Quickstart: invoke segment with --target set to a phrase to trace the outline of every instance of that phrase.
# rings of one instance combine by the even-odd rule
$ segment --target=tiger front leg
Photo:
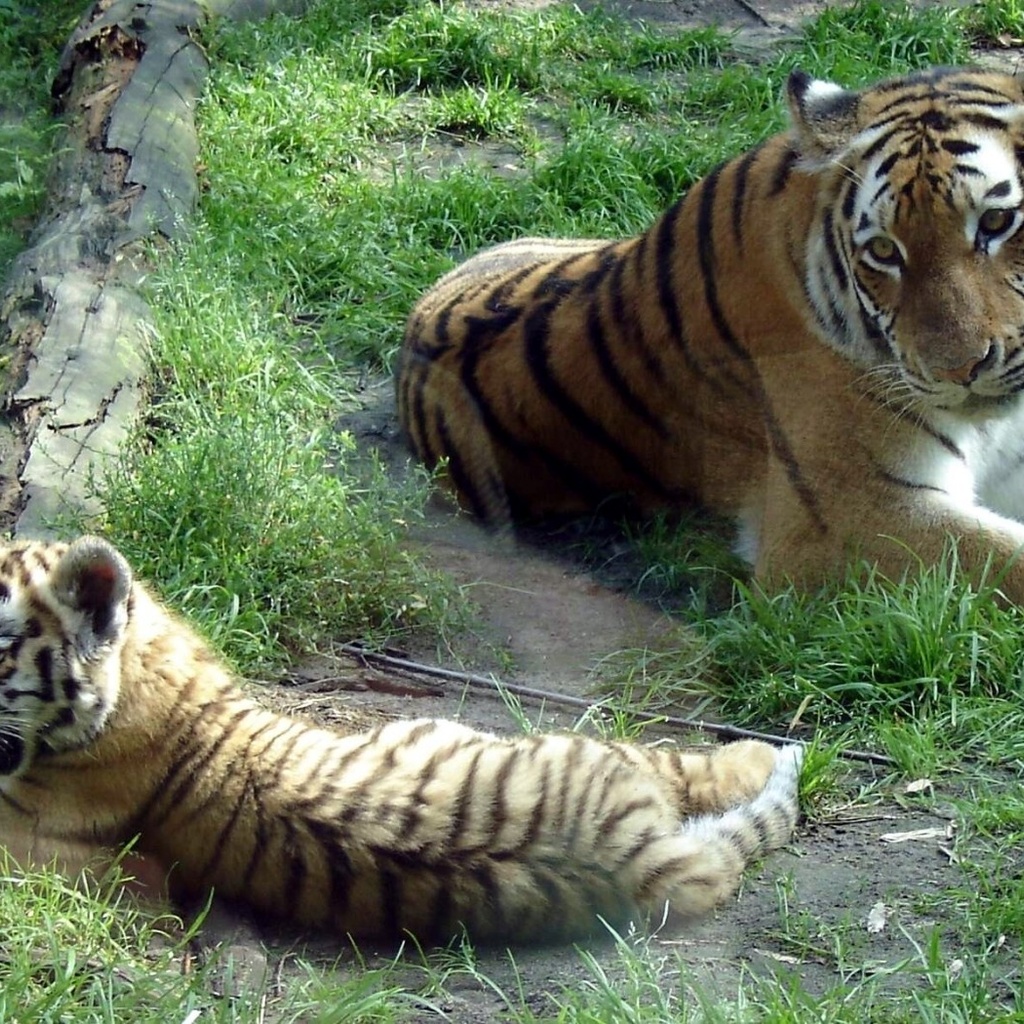
[[[755,571],[757,581],[772,588],[792,581],[807,589],[840,583],[849,572],[859,574],[870,566],[894,582],[944,563],[954,549],[958,571],[977,588],[996,582],[1001,593],[1011,603],[1024,606],[1024,525],[937,489],[919,488],[910,493],[899,481],[890,481],[884,472],[865,470],[859,477],[860,487],[842,486],[849,478],[830,481],[832,487],[817,486],[814,493],[821,496],[811,516],[806,505],[778,485],[765,507]]]
[[[166,902],[168,870],[156,857],[129,849],[119,852],[95,843],[42,836],[20,828],[5,827],[0,829],[0,860],[4,865],[4,872],[22,874],[43,871],[55,871],[74,884],[90,884],[109,878],[116,872],[118,885],[126,891],[155,902]]]

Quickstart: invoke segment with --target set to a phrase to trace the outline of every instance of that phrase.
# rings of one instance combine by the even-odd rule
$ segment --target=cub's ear
[[[117,640],[127,623],[127,602],[132,582],[132,572],[126,560],[111,544],[101,538],[86,536],[73,542],[57,564],[51,580],[54,596],[66,607],[81,614],[81,621],[75,624],[75,639],[82,654],[86,656],[99,645]]]
[[[858,93],[828,81],[813,78],[803,71],[795,70],[790,73],[787,84],[787,96],[797,149],[802,157],[801,164],[809,169],[821,168],[832,162],[849,144],[857,133],[860,98]]]

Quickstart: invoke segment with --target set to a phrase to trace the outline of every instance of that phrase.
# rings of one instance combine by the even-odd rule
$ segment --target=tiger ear
[[[810,169],[820,168],[829,164],[846,148],[858,131],[859,94],[828,81],[813,78],[803,71],[795,70],[790,73],[787,84],[787,96],[797,149],[802,158],[802,163]]]
[[[101,538],[85,536],[73,542],[57,564],[51,579],[52,590],[58,601],[73,611],[80,613],[80,619],[73,624],[76,644],[83,655],[88,656],[97,646],[114,641],[120,637],[127,622],[127,604],[132,582],[132,572],[126,560],[111,544]]]

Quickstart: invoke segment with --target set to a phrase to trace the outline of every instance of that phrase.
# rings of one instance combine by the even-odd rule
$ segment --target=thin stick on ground
[[[371,665],[381,666],[406,673],[453,681],[470,687],[495,693],[506,692],[521,698],[559,704],[583,710],[590,710],[596,702],[523,685],[500,681],[492,677],[420,663],[403,657],[375,651],[353,643],[339,645],[340,651]],[[777,745],[807,742],[793,737],[745,729],[734,725],[676,716],[660,714],[651,718],[651,724],[667,725],[676,728],[696,730],[731,739],[757,739]],[[868,751],[843,749],[837,752],[843,759],[888,766],[894,765],[894,760],[886,755]]]

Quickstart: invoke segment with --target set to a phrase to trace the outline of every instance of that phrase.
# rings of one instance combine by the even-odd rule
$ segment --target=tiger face
[[[60,753],[85,747],[100,733],[118,698],[119,676],[112,653],[126,625],[129,578],[117,562],[88,542],[78,544],[69,559],[66,545],[20,544],[6,548],[0,566],[0,781],[23,774],[41,750]]]
[[[937,69],[857,93],[794,74],[788,91],[802,167],[820,175],[818,228],[807,241],[808,291],[821,339],[873,374],[874,391],[886,400],[923,409],[952,410],[973,419],[997,414],[1024,389],[1024,185],[1020,168],[1024,145],[1024,97],[1015,81],[978,71]]]

